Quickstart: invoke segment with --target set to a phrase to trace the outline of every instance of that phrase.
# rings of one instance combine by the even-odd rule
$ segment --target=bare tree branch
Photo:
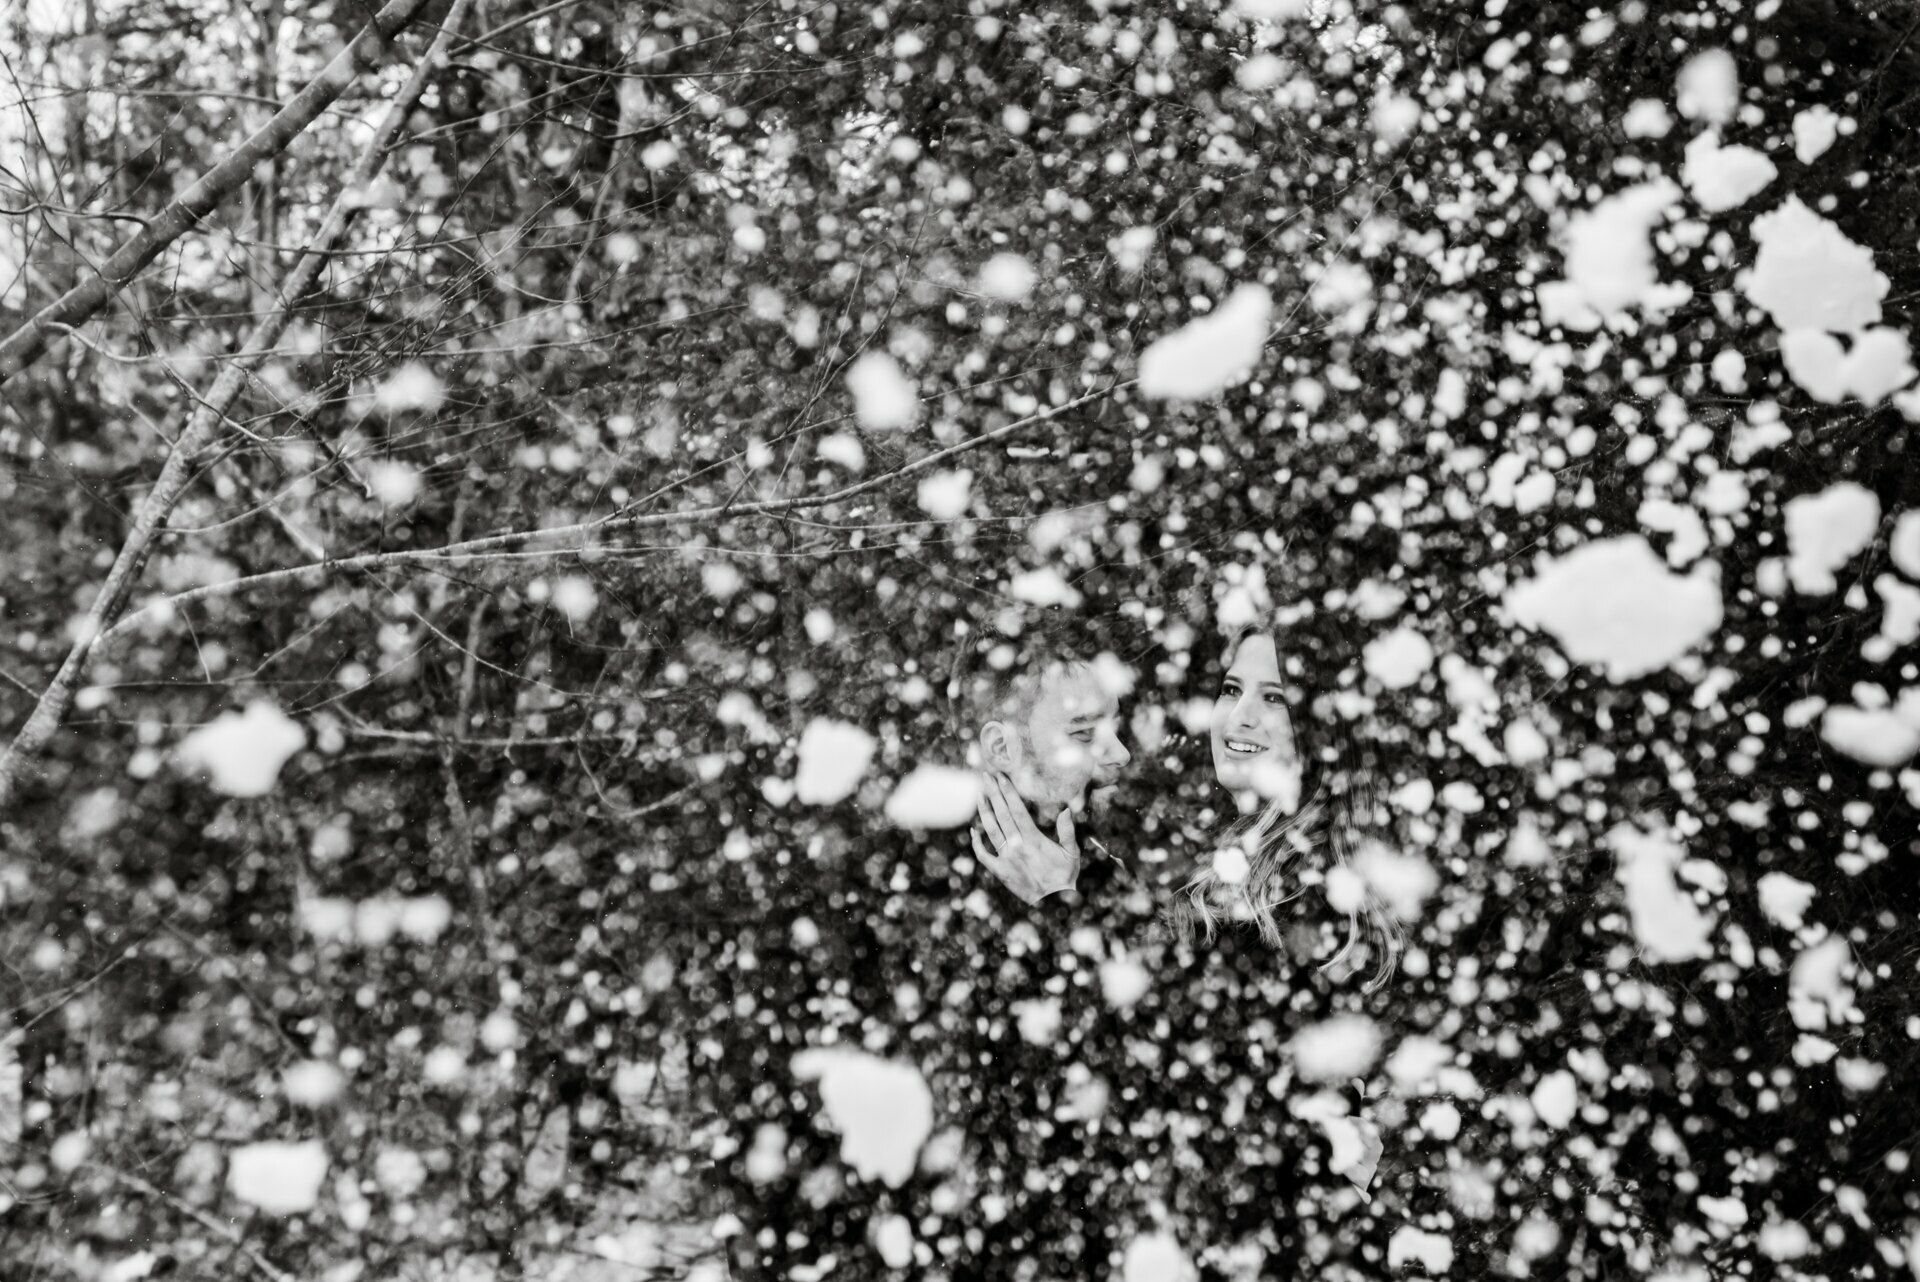
[[[436,63],[442,59],[472,0],[458,0],[358,159],[312,243],[282,283],[276,307],[258,323],[238,357],[225,365],[211,392],[199,402],[188,425],[175,444],[91,606],[75,643],[11,744],[0,757],[0,814],[11,804],[23,763],[36,757],[58,729],[83,674],[95,639],[113,624],[146,563],[155,538],[192,478],[194,465],[229,421],[227,414],[252,370],[270,353],[291,322],[295,305],[313,284],[355,206],[358,192],[377,174]],[[396,8],[409,12],[421,0],[395,0],[368,31],[380,30]],[[0,360],[0,378],[7,366]]]
[[[371,66],[381,50],[409,21],[426,0],[389,0],[361,33],[327,65],[321,73],[250,138],[163,209],[141,232],[126,242],[101,265],[100,270],[21,323],[0,344],[0,385],[38,358],[61,327],[82,324],[178,239],[245,183],[260,164],[279,154],[347,89],[360,69]],[[4,804],[4,782],[0,782],[0,804]]]
[[[95,646],[105,646],[155,614],[190,603],[282,583],[320,584],[331,574],[346,570],[372,570],[403,565],[482,560],[518,545],[538,541],[561,541],[569,545],[546,550],[547,555],[577,556],[589,539],[603,532],[703,522],[750,516],[781,515],[833,505],[869,493],[1040,423],[1099,400],[1134,382],[1130,380],[1116,383],[925,456],[888,473],[827,493],[772,500],[716,505],[677,511],[629,515],[541,530],[507,532],[436,548],[364,554],[256,574],[190,589],[141,607],[98,635]]]

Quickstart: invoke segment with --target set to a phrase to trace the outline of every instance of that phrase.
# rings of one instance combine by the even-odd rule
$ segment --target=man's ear
[[[1014,756],[1012,728],[1004,721],[994,720],[982,724],[978,738],[983,765],[986,769],[1000,771],[1011,771],[1017,763]]]

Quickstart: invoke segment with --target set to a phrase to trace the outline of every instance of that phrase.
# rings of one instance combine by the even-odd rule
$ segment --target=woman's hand
[[[983,778],[980,824],[970,832],[976,858],[1024,902],[1032,906],[1049,894],[1074,888],[1082,860],[1070,811],[1063,809],[1055,826],[1057,839],[1049,839],[1038,827],[1024,802],[1006,776],[991,772]]]

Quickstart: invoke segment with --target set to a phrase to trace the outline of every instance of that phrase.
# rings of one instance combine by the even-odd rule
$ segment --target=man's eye
[[[1088,729],[1084,729],[1073,732],[1073,738],[1085,743],[1092,743],[1094,736],[1093,730]]]

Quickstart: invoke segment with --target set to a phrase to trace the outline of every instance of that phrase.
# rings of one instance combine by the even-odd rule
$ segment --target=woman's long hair
[[[1375,965],[1364,991],[1374,992],[1391,980],[1404,947],[1404,934],[1394,916],[1357,871],[1356,858],[1364,841],[1384,834],[1385,804],[1377,776],[1366,762],[1355,759],[1352,745],[1335,742],[1337,726],[1317,722],[1295,728],[1303,759],[1302,801],[1295,809],[1278,797],[1239,817],[1214,845],[1217,850],[1237,845],[1246,855],[1250,868],[1238,885],[1222,880],[1209,861],[1175,894],[1168,914],[1175,937],[1189,943],[1197,933],[1210,942],[1223,915],[1252,924],[1265,944],[1279,948],[1285,939],[1276,909],[1300,896],[1306,887],[1299,874],[1305,865],[1316,865],[1323,877],[1337,866],[1352,874],[1351,884],[1363,887],[1363,901],[1348,912],[1348,936],[1342,949],[1319,968],[1329,971],[1351,957],[1361,942],[1362,922],[1374,941]],[[1251,635],[1268,635],[1280,653],[1278,629],[1256,624],[1241,627],[1229,641],[1221,660],[1222,669],[1230,667],[1241,644]]]

